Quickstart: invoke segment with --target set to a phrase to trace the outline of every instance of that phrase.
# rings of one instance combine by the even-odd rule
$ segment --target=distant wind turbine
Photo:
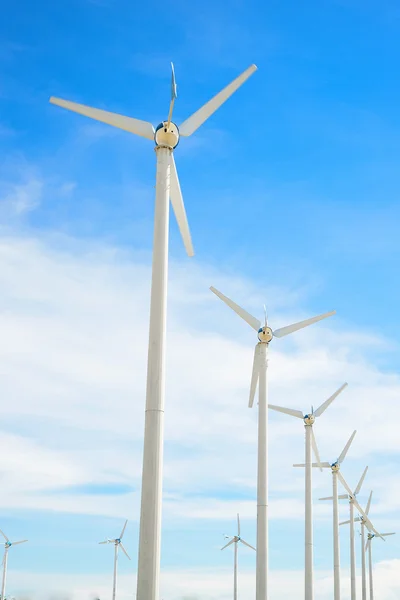
[[[313,600],[314,595],[313,582],[313,533],[312,500],[312,450],[318,463],[320,463],[320,457],[316,441],[313,430],[313,426],[316,418],[320,417],[335,399],[345,388],[349,384],[345,383],[315,411],[312,406],[309,414],[303,414],[301,411],[269,404],[268,407],[274,410],[303,420],[305,429],[305,580],[305,600]]]
[[[253,406],[255,394],[258,384],[259,390],[258,431],[258,464],[257,487],[257,533],[256,582],[256,600],[267,600],[268,596],[268,489],[268,480],[267,476],[268,464],[267,454],[268,450],[267,438],[268,428],[267,387],[267,356],[269,344],[273,338],[280,338],[295,332],[310,325],[335,314],[335,310],[273,331],[268,324],[266,310],[264,324],[241,307],[213,287],[209,288],[216,295],[251,327],[257,332],[258,342],[255,347],[249,402],[249,408]]]
[[[377,536],[373,533],[369,532],[368,537],[365,548],[365,552],[369,551],[368,552],[369,564],[369,580],[370,596],[370,600],[374,600],[373,577],[372,553],[372,540]],[[385,533],[379,535],[383,539],[388,536],[395,535],[395,532]]]
[[[2,562],[3,568],[3,576],[2,585],[1,600],[4,600],[5,596],[6,584],[7,569],[8,559],[8,552],[11,547],[20,544],[25,543],[29,540],[25,540],[14,542],[10,542],[10,541],[3,531],[0,530],[1,534],[5,540],[4,547],[5,548]]]
[[[233,544],[234,544],[234,600],[237,600],[237,583],[238,575],[237,577],[238,557],[238,543],[240,542],[246,546],[256,551],[256,549],[241,538],[240,533],[240,521],[239,514],[237,514],[237,523],[238,531],[237,535],[233,536],[227,544],[220,549],[223,550]],[[226,540],[231,536],[225,536]]]
[[[120,547],[129,560],[131,560],[127,553],[125,548],[122,543],[122,539],[128,522],[128,520],[126,520],[120,535],[119,538],[113,539],[108,539],[99,543],[100,544],[114,544],[114,562],[113,583],[113,587],[112,600],[115,600],[116,596],[117,570],[118,551]]]

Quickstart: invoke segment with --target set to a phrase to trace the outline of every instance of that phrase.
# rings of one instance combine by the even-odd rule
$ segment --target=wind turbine
[[[113,583],[113,587],[112,600],[115,600],[116,596],[117,569],[118,553],[120,547],[129,560],[131,560],[124,547],[122,543],[122,539],[128,522],[128,520],[126,520],[120,535],[119,538],[113,539],[108,539],[99,543],[100,544],[114,544],[114,562]]]
[[[349,499],[350,519],[346,521],[339,523],[339,525],[350,524],[350,556],[351,578],[351,600],[356,600],[356,567],[355,550],[354,509],[356,498],[360,491],[369,467],[367,465],[354,491],[345,486],[347,494],[337,496],[340,499]],[[329,500],[333,498],[325,498]],[[368,523],[372,526],[372,523]]]
[[[249,402],[249,408],[253,406],[256,389],[259,383],[258,441],[258,464],[257,487],[257,546],[256,569],[256,600],[267,600],[268,566],[268,529],[267,508],[268,500],[267,477],[267,467],[268,463],[267,452],[268,413],[267,406],[267,353],[269,345],[273,338],[280,338],[299,330],[334,314],[335,310],[273,331],[267,322],[267,316],[265,312],[265,321],[263,327],[260,321],[213,287],[209,289],[222,300],[257,332],[258,342],[255,347]]]
[[[14,542],[10,542],[10,541],[3,531],[0,530],[1,534],[5,540],[4,547],[5,548],[2,562],[3,568],[3,576],[2,585],[1,600],[4,600],[5,596],[6,582],[7,571],[8,557],[8,552],[11,547],[20,544],[25,543],[29,540],[25,540]]]
[[[368,537],[365,548],[365,552],[369,551],[368,552],[369,564],[369,578],[370,596],[370,600],[374,600],[373,579],[372,556],[372,540],[377,536],[373,533],[369,532]],[[383,539],[388,536],[395,535],[392,531],[391,533],[384,533],[379,536]]]
[[[345,458],[356,433],[356,431],[354,431],[337,460],[331,464],[328,462],[321,462],[313,463],[312,467],[325,468],[330,468],[332,473],[332,477],[333,493],[331,498],[333,498],[333,535],[334,557],[334,600],[340,600],[340,564],[339,541],[339,530],[338,507],[338,479],[343,482],[344,480],[340,472],[340,468]],[[303,467],[306,465],[300,464],[295,464],[294,467]],[[324,500],[329,498],[322,498],[319,500]],[[356,508],[359,508],[358,503]]]
[[[168,118],[155,128],[151,123],[53,97],[49,98],[51,103],[142,137],[154,141],[157,160],[152,274],[148,360],[143,460],[137,591],[137,597],[141,600],[159,600],[162,485],[164,422],[165,357],[169,219],[169,198],[173,208],[188,256],[193,256],[194,252],[173,154],[181,136],[190,137],[258,68],[253,64],[232,82],[181,124],[179,128],[172,120],[177,91],[173,65],[172,66],[171,95]]]
[[[313,600],[314,593],[313,586],[313,529],[312,506],[312,450],[318,463],[320,463],[320,458],[318,449],[313,430],[313,426],[316,418],[320,417],[335,399],[345,388],[349,384],[345,383],[315,411],[312,406],[309,414],[303,414],[301,411],[269,404],[268,407],[274,410],[303,420],[305,429],[305,600]]]
[[[237,514],[237,523],[238,531],[237,535],[233,536],[227,544],[220,549],[223,550],[234,543],[234,600],[237,600],[237,577],[238,555],[238,543],[240,542],[246,546],[256,551],[256,549],[241,538],[240,533],[240,521],[239,514]],[[225,536],[226,539],[229,539],[230,536]]]

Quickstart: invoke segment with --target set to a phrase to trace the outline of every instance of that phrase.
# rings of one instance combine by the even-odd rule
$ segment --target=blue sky
[[[399,215],[400,87],[396,76],[400,50],[400,10],[394,1],[221,2],[136,3],[114,0],[74,0],[49,3],[20,1],[4,6],[0,30],[0,228],[2,354],[3,449],[16,448],[14,457],[2,452],[0,471],[9,493],[0,503],[0,526],[14,538],[27,537],[34,542],[17,549],[10,562],[10,591],[30,590],[28,579],[36,572],[38,591],[48,592],[44,581],[53,573],[57,584],[83,598],[96,584],[107,594],[112,556],[95,542],[118,533],[125,518],[130,520],[126,536],[133,563],[121,559],[122,586],[130,590],[136,560],[153,208],[155,157],[150,143],[49,105],[48,98],[54,95],[158,123],[168,115],[170,60],[174,61],[178,87],[175,116],[179,123],[254,61],[260,70],[191,138],[182,140],[175,154],[196,253],[194,260],[186,260],[174,217],[171,221],[171,258],[167,403],[165,507],[163,553],[167,597],[194,595],[168,581],[189,568],[198,584],[211,579],[219,592],[201,588],[203,597],[229,597],[231,556],[217,551],[224,532],[231,533],[237,509],[243,514],[245,539],[254,544],[255,415],[246,409],[253,338],[206,290],[212,284],[258,314],[266,301],[273,325],[336,308],[335,320],[273,349],[271,391],[274,403],[303,408],[319,404],[347,379],[351,385],[321,426],[321,451],[334,459],[355,427],[358,431],[347,477],[356,483],[366,463],[370,465],[364,500],[374,480],[381,526],[399,523],[396,503],[399,450],[396,415],[387,423],[384,414],[397,405],[400,383],[396,373],[399,356]],[[302,478],[290,469],[302,453],[302,432],[282,417],[271,414],[271,568],[278,586],[283,568],[293,569],[293,581],[302,579]],[[400,544],[392,539],[376,551],[383,600],[400,589],[400,581],[390,574],[398,568]],[[316,563],[322,583],[330,580],[330,515],[328,507],[317,509]],[[253,585],[254,556],[244,551],[241,559],[247,583]],[[316,498],[329,490],[329,479],[315,474]],[[347,568],[346,535],[342,536],[343,567]]]

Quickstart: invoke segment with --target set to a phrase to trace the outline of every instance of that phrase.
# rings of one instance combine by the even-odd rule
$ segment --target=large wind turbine
[[[129,560],[131,560],[125,549],[122,543],[122,539],[127,525],[128,520],[126,520],[120,535],[119,538],[113,539],[108,539],[99,543],[100,544],[114,544],[114,559],[113,582],[113,587],[112,600],[115,600],[116,596],[117,571],[118,551],[120,547]]]
[[[256,600],[267,600],[268,566],[268,522],[267,507],[268,503],[267,474],[268,461],[267,456],[267,431],[268,427],[267,390],[267,353],[269,344],[273,338],[280,338],[299,330],[334,314],[335,310],[273,331],[268,324],[266,315],[264,325],[257,319],[213,287],[209,288],[257,332],[258,342],[255,347],[249,402],[249,408],[253,406],[256,389],[259,383],[258,437],[258,465],[257,488],[257,546],[256,569]]]
[[[368,539],[365,548],[365,552],[369,551],[368,552],[369,564],[369,580],[370,596],[370,600],[374,600],[373,577],[372,553],[372,540],[376,537],[374,533],[368,532]],[[388,536],[395,535],[392,531],[391,533],[384,533],[379,536],[383,539]]]
[[[234,600],[237,600],[237,578],[238,556],[238,543],[240,542],[250,548],[256,551],[256,549],[241,538],[240,533],[240,521],[239,514],[237,514],[237,525],[238,531],[237,535],[233,536],[227,544],[220,549],[223,550],[234,543]],[[224,536],[227,538],[230,536]]]
[[[1,534],[5,540],[4,547],[5,548],[4,552],[2,566],[3,564],[3,576],[2,585],[1,600],[4,600],[5,596],[6,582],[7,572],[8,556],[8,552],[11,547],[20,544],[25,543],[29,540],[25,540],[14,542],[10,542],[10,541],[3,531],[0,530]]]
[[[349,499],[350,519],[339,524],[340,525],[350,523],[350,556],[351,578],[351,600],[356,600],[356,570],[355,547],[354,514],[354,509],[356,498],[360,491],[368,469],[367,465],[354,491],[346,487],[347,494],[339,495],[339,499]],[[371,526],[373,525],[369,522]]]
[[[335,399],[346,387],[348,383],[345,383],[332,395],[315,411],[311,407],[311,412],[304,415],[301,411],[269,404],[268,407],[274,410],[303,420],[305,429],[305,600],[313,600],[314,593],[313,586],[313,528],[312,505],[312,450],[314,453],[317,463],[321,463],[318,449],[313,430],[313,426],[316,418],[320,417]]]
[[[137,595],[138,600],[159,600],[162,485],[164,409],[165,366],[166,310],[168,261],[169,213],[169,198],[173,208],[188,256],[193,256],[194,252],[173,154],[181,136],[190,137],[258,68],[253,64],[225,88],[182,123],[179,128],[172,120],[173,110],[177,95],[174,70],[172,65],[171,96],[168,118],[155,128],[151,123],[53,97],[49,102],[155,142],[157,160],[151,297],[145,422],[139,548]]]

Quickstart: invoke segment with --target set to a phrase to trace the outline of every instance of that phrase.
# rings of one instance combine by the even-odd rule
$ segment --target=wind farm
[[[276,5],[213,2],[166,7],[107,0],[78,0],[72,5],[22,2],[17,12],[6,6],[0,45],[0,199],[1,383],[3,394],[0,439],[0,533],[3,546],[1,600],[391,600],[400,596],[400,555],[398,485],[400,411],[396,408],[400,393],[397,261],[400,248],[397,168],[397,86],[393,56],[400,45],[393,8],[334,2]]]

